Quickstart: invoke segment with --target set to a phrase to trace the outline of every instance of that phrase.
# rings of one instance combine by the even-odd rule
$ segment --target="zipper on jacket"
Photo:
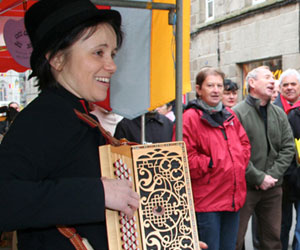
[[[225,140],[227,140],[228,139],[224,128],[221,128],[221,131],[223,135]]]

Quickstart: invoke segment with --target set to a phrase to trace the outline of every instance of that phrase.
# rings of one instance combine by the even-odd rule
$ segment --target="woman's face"
[[[171,105],[168,109],[168,107],[165,103],[164,105],[157,108],[156,109],[157,112],[163,115],[165,115],[169,112],[170,112],[172,108]]]
[[[90,102],[102,101],[106,98],[107,90],[110,84],[111,77],[116,70],[116,66],[113,59],[117,51],[117,40],[116,35],[111,25],[104,23],[98,25],[95,32],[90,36],[86,36],[89,34],[89,30],[65,52],[60,52],[52,58],[50,62],[55,79],[65,88],[79,98],[82,98]]]
[[[233,90],[227,91],[229,90],[224,90],[223,95],[222,101],[224,105],[225,106],[231,108],[235,105],[236,105],[238,96],[237,90]]]
[[[201,89],[200,89],[199,85],[196,85],[196,89],[197,93],[203,101],[207,104],[212,107],[214,107],[218,105],[222,98],[223,90],[224,89],[223,78],[219,75],[208,75],[205,79],[202,84]]]

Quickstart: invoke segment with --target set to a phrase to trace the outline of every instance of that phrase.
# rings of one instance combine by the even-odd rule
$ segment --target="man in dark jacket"
[[[281,226],[281,206],[277,206],[282,202],[282,190],[281,186],[284,173],[289,166],[294,155],[294,140],[291,129],[284,111],[270,102],[274,87],[274,80],[272,72],[265,65],[251,70],[246,77],[249,94],[246,99],[238,104],[233,108],[245,129],[249,138],[251,146],[251,157],[246,171],[247,191],[247,195],[246,202],[240,213],[240,223],[236,250],[242,249],[244,239],[250,217],[255,212],[258,219],[260,244],[261,249],[277,250],[281,250],[280,232]]]
[[[173,122],[163,115],[156,112],[148,112],[145,116],[145,142],[155,143],[172,141]],[[131,142],[142,143],[141,138],[141,127],[142,129],[141,120],[141,116],[131,120],[124,118],[117,124],[116,130],[114,136],[118,139],[125,138]]]
[[[274,102],[274,104],[282,108],[287,115],[293,108],[300,106],[299,96],[300,94],[300,74],[294,69],[288,69],[282,73],[280,77],[279,82],[280,93]],[[291,164],[291,165],[285,173],[285,174],[282,186],[283,190],[282,209],[281,239],[282,245],[282,250],[287,250],[289,242],[289,236],[292,224],[293,214],[293,207],[294,201],[291,200],[291,192],[289,182],[289,177],[296,166],[295,157]]]
[[[298,149],[297,154],[297,159],[293,159],[293,165],[291,165],[290,175],[288,179],[289,194],[290,202],[294,202],[296,211],[296,223],[293,244],[293,249],[297,250],[300,249],[300,216],[299,218],[300,212],[300,168],[298,167],[299,163],[300,163],[299,158],[300,151]],[[298,107],[293,109],[288,113],[288,117],[290,124],[292,128],[295,139],[299,140],[300,138],[300,108]],[[292,221],[292,212],[291,214],[291,218],[290,218]]]
[[[293,108],[293,107],[300,106],[299,96],[300,92],[300,76],[298,72],[294,69],[288,69],[281,74],[279,81],[280,86],[279,84],[280,93],[277,97],[274,102],[274,104],[282,108],[287,114],[289,110]]]

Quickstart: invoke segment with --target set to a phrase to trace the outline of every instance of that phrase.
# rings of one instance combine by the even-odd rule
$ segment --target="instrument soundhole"
[[[161,206],[157,206],[153,208],[153,214],[159,216],[163,215],[165,212],[165,208]]]

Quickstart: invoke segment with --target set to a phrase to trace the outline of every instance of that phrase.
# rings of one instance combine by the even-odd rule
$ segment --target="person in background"
[[[292,247],[293,250],[300,250],[300,170],[299,166],[300,162],[300,152],[299,148],[296,152],[296,156],[293,161],[290,167],[290,175],[288,179],[287,185],[289,190],[288,195],[289,202],[294,204],[296,212],[296,222],[293,242]],[[293,132],[294,138],[298,140],[300,139],[300,107],[295,107],[289,111],[288,116],[289,121]],[[292,216],[292,210],[291,212],[291,218]]]
[[[259,236],[257,222],[256,224],[257,219],[255,213],[255,211],[252,216],[252,238],[253,246],[254,250],[258,250],[259,248]],[[275,80],[273,92],[271,99],[272,104],[273,103],[277,97],[279,93],[279,80]],[[245,249],[244,247],[243,250]],[[284,195],[284,192],[283,193]]]
[[[282,108],[285,112],[287,114],[289,110],[298,106],[300,106],[299,96],[300,90],[300,76],[299,72],[294,69],[286,69],[281,75],[279,81],[279,86],[280,92],[274,102],[274,104]]]
[[[225,106],[231,108],[235,105],[236,105],[238,98],[238,92],[237,92],[239,88],[238,87],[237,83],[234,82],[229,79],[225,79],[224,82],[224,90],[223,94],[222,101],[224,105]]]
[[[280,92],[279,96],[275,99],[274,104],[278,106],[284,110],[287,115],[292,109],[300,106],[299,96],[300,94],[300,74],[294,69],[286,69],[281,75],[278,82],[279,84]],[[294,158],[291,165],[285,173],[282,186],[283,190],[282,207],[282,215],[281,234],[282,250],[288,250],[290,231],[291,231],[293,216],[293,206],[297,207],[292,196],[292,191],[290,188],[289,180],[292,173],[296,165],[297,165]],[[294,240],[300,239],[300,236],[296,237],[297,231],[295,231],[295,235]],[[300,240],[297,244],[300,244]],[[298,210],[296,208],[296,213]],[[297,218],[299,216],[296,214]]]
[[[110,84],[110,79],[117,69],[113,59],[122,43],[121,16],[116,10],[98,9],[90,0],[41,0],[30,6],[25,15],[25,26],[33,48],[30,60],[32,72],[31,77],[37,77],[37,85],[41,92],[15,119],[0,145],[0,195],[3,206],[0,206],[0,231],[8,231],[17,230],[18,249],[27,250],[41,249],[45,250],[62,249],[73,249],[79,245],[80,249],[108,249],[105,215],[105,208],[122,212],[131,218],[139,205],[139,195],[132,190],[131,181],[102,178],[98,147],[107,143],[104,135],[90,123],[89,102],[103,101],[106,97],[107,89]]]
[[[244,204],[246,196],[246,189],[245,172],[250,156],[250,146],[248,138],[245,131],[233,111],[223,106],[222,101],[222,97],[224,89],[224,73],[216,68],[206,67],[199,71],[196,78],[196,89],[197,99],[189,102],[186,109],[183,114],[183,139],[186,144],[190,170],[191,180],[199,235],[199,239],[207,243],[210,250],[234,250],[237,236],[239,220],[239,210]],[[175,134],[172,139],[175,140]]]
[[[175,103],[176,102],[172,101],[157,108],[156,111],[161,114],[166,116],[168,118],[173,122],[175,122],[176,117],[175,116],[175,115],[173,111]]]
[[[9,106],[4,106],[0,107],[0,113],[6,113],[6,117],[5,120],[0,122],[0,135],[4,136],[4,135],[8,130],[11,124],[17,115],[20,111],[20,107],[19,107],[18,103],[14,102],[12,102],[7,105]]]
[[[19,112],[22,111],[20,109],[20,105],[16,102],[10,102],[8,106],[9,107],[13,108]]]
[[[152,143],[167,142],[172,141],[173,127],[173,122],[163,115],[156,111],[152,111],[154,112],[149,112],[145,114],[145,143]],[[126,138],[130,142],[142,143],[141,138],[141,116],[131,120],[124,118],[117,124],[114,136],[115,138],[120,139]]]
[[[274,88],[274,78],[272,73],[267,66],[261,66],[250,71],[246,77],[248,92],[249,94],[246,99],[236,105],[233,109],[246,131],[250,141],[251,147],[251,157],[246,171],[247,189],[247,195],[246,202],[240,211],[240,222],[236,250],[242,249],[247,228],[250,217],[255,212],[257,219],[260,249],[273,250],[281,250],[280,232],[281,230],[281,206],[277,206],[282,202],[282,190],[281,186],[284,174],[289,166],[294,155],[294,141],[291,129],[286,116],[282,109],[270,103]]]
[[[271,99],[271,101],[273,104],[279,94],[280,92],[280,84],[279,80],[275,80],[273,93]]]

